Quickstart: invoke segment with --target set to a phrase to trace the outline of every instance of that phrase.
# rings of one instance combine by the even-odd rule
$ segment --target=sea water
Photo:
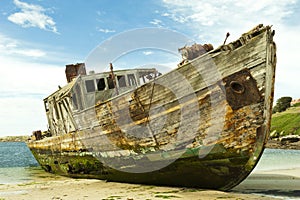
[[[255,173],[259,173],[261,171],[282,170],[297,169],[299,169],[300,167],[300,150],[293,150],[273,149],[265,149],[265,150],[262,156],[253,172]]]
[[[293,150],[271,149],[265,149],[263,154],[257,165],[248,178],[243,181],[243,182],[233,189],[234,192],[256,194],[270,197],[282,200],[300,200],[300,179],[298,178],[300,175],[300,150]]]
[[[37,162],[24,142],[0,142],[0,184],[20,183],[32,180],[32,179],[37,172],[42,170],[38,166]]]
[[[277,170],[296,169],[300,168],[300,150],[293,150],[273,149],[265,149],[265,150],[255,169],[254,168],[254,172],[265,171]]]

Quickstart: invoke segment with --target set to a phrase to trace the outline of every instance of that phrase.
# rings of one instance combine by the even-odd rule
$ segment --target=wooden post
[[[230,35],[229,31],[228,33],[227,31],[226,37],[224,41],[223,45],[225,45],[227,40]]]
[[[116,78],[113,71],[113,66],[111,62],[110,64],[111,78],[112,78],[116,92],[117,95],[119,95],[118,87],[117,86],[116,82]]]

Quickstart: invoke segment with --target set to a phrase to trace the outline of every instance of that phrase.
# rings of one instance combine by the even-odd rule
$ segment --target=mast
[[[111,62],[110,64],[111,78],[112,78],[114,86],[116,91],[116,95],[119,95],[118,86],[117,88],[116,80],[113,70],[113,66]]]

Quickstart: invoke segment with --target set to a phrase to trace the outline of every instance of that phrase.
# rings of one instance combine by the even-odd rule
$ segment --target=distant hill
[[[271,128],[271,132],[276,131],[276,133],[280,134],[280,136],[291,135],[300,135],[300,103],[299,105],[298,103],[293,106],[289,108],[285,111],[284,112],[276,113],[272,115]]]
[[[28,140],[29,136],[8,136],[4,137],[0,137],[0,142],[24,142]]]

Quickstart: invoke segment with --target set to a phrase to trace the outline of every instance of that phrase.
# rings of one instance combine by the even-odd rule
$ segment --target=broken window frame
[[[95,92],[96,90],[95,83],[94,79],[88,79],[90,80],[86,80],[84,81],[85,85],[85,88],[87,93]]]
[[[98,78],[96,79],[97,87],[97,91],[101,91],[105,90],[106,86],[105,78]],[[101,84],[100,82],[101,80]]]
[[[127,87],[125,76],[126,77],[125,75],[117,75],[118,85],[120,87]]]
[[[128,86],[137,86],[138,85],[136,79],[135,75],[133,74],[127,74],[128,84]]]

